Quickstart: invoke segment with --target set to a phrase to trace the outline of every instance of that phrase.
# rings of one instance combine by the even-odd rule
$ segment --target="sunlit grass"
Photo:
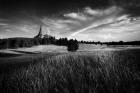
[[[4,93],[57,93],[139,93],[140,77],[139,69],[138,67],[140,66],[138,62],[139,61],[133,53],[129,52],[101,51],[97,51],[99,52],[82,52],[70,53],[63,55],[56,56],[56,57],[38,60],[35,60],[39,63],[33,65],[27,66],[29,67],[19,69],[13,73],[8,75],[5,75],[4,78],[1,78],[1,91]]]

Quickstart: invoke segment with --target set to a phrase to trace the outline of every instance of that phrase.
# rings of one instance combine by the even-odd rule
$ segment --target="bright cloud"
[[[108,24],[112,24],[117,21],[119,20],[123,20],[128,17],[126,16],[128,15],[123,15],[121,14],[123,10],[123,9],[113,6],[114,7],[111,7],[107,9],[101,10],[101,9],[96,10],[92,9],[89,7],[87,7],[80,12],[75,12],[64,14],[64,19],[59,19],[59,18],[57,19],[45,17],[42,19],[41,20],[47,27],[48,29],[49,27],[50,33],[54,33],[58,35],[62,36],[62,35],[67,37],[68,35],[68,38],[72,38],[78,35],[78,34],[91,31],[91,29],[93,29],[102,25]],[[92,31],[91,33],[93,33]]]
[[[50,18],[46,16],[42,17],[44,18],[39,18],[33,17],[37,23],[34,23],[34,22],[30,20],[32,22],[27,22],[27,20],[22,20],[20,21],[22,22],[11,25],[7,25],[7,23],[6,22],[2,22],[1,21],[0,26],[4,26],[2,27],[4,28],[0,30],[6,31],[6,30],[2,30],[7,28],[7,32],[8,32],[16,30],[17,31],[21,31],[31,35],[35,35],[37,34],[39,29],[39,25],[43,24],[43,32],[52,35],[56,36],[56,38],[61,37],[75,38],[79,40],[93,40],[102,41],[121,40],[128,40],[128,36],[130,37],[136,35],[136,38],[139,39],[137,35],[140,35],[140,30],[139,32],[140,26],[139,27],[140,22],[140,18],[138,17],[132,18],[131,16],[130,18],[128,14],[125,14],[124,9],[121,8],[116,6],[113,6],[106,9],[93,9],[89,7],[85,7],[83,10],[76,12],[71,12],[63,14],[63,17]]]
[[[91,29],[93,29],[102,25],[109,24],[111,24],[117,21],[123,20],[128,16],[124,15],[126,16],[123,15],[123,16],[120,15],[122,11],[122,9],[116,7],[112,7],[104,10],[93,10],[90,8],[85,8],[84,13],[86,16],[86,17],[90,17],[90,20],[92,21],[86,20],[87,22],[84,23],[88,23],[89,21],[89,25],[84,27],[84,28],[78,30],[70,35],[69,38],[71,38],[76,35],[80,33],[85,32]],[[88,15],[89,14],[91,15]]]
[[[82,21],[86,21],[87,19],[87,17],[81,13],[71,13],[67,14],[64,14],[64,17],[66,17],[79,20]]]
[[[98,17],[112,14],[117,14],[121,12],[122,10],[123,9],[115,6],[111,7],[110,8],[101,10],[102,9],[96,9],[96,10],[89,8],[91,7],[87,7],[84,9],[84,13],[94,16],[97,16]]]
[[[70,34],[68,38],[75,38],[80,36],[84,34],[85,34],[85,37],[82,37],[86,40],[91,39],[93,37],[93,40],[97,40],[94,37],[99,38],[98,40],[104,41],[105,40],[109,41],[111,40],[115,40],[122,39],[122,40],[126,37],[122,37],[122,35],[126,34],[124,35],[127,37],[126,35],[129,35],[135,33],[139,33],[140,25],[139,27],[140,19],[138,18],[133,18],[129,17],[129,15],[123,13],[123,9],[118,7],[116,7],[114,6],[107,9],[101,10],[98,9],[94,10],[89,7],[86,7],[83,12],[84,17],[86,17],[83,23],[81,20],[81,24],[85,24],[77,30],[71,34]],[[79,20],[78,17],[77,20]],[[76,21],[76,16],[75,19]],[[81,41],[81,38],[80,39]]]

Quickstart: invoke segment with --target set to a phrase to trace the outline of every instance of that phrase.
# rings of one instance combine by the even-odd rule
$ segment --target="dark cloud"
[[[109,0],[113,3],[111,4],[117,6],[124,8],[122,9],[125,9],[125,13],[129,14],[131,16],[135,17],[136,16],[140,16],[140,10],[139,12],[140,8],[140,0]]]
[[[20,15],[21,11],[25,11],[29,14],[34,14],[34,15],[42,17],[43,16],[57,16],[61,15],[65,12],[74,12],[80,10],[85,7],[88,6],[95,9],[100,8],[107,8],[114,5],[117,6],[121,7],[125,9],[126,9],[126,13],[129,13],[133,15],[134,16],[139,16],[140,14],[139,10],[140,8],[140,0],[0,0],[0,16],[16,16]]]
[[[7,12],[11,15],[19,13],[19,11],[28,11],[29,14],[31,10],[32,14],[33,12],[40,16],[43,15],[48,15],[57,14],[61,12],[59,11],[75,11],[75,10],[83,8],[87,6],[94,7],[94,8],[101,7],[105,7],[109,5],[109,0],[1,0],[0,3],[0,10],[3,10],[0,12],[4,12],[7,13]]]

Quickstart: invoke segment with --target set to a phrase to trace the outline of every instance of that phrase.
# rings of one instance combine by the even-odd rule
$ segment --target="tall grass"
[[[109,51],[111,52],[105,51],[107,52],[97,52],[93,53],[91,52],[84,53],[71,53],[63,55],[61,55],[51,58],[47,59],[43,58],[40,63],[40,60],[35,60],[39,63],[33,65],[27,66],[29,67],[19,69],[13,73],[8,75],[4,75],[0,80],[1,84],[1,89],[0,91],[3,93],[140,93],[139,87],[140,83],[140,71],[138,67],[140,66],[138,62],[139,61],[133,53],[132,54],[128,54],[128,52],[117,52]]]

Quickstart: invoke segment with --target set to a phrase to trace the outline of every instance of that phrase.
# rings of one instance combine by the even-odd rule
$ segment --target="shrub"
[[[67,50],[70,51],[74,51],[78,50],[79,46],[78,42],[79,41],[75,40],[72,39],[68,41],[68,45],[67,48],[68,46]]]

